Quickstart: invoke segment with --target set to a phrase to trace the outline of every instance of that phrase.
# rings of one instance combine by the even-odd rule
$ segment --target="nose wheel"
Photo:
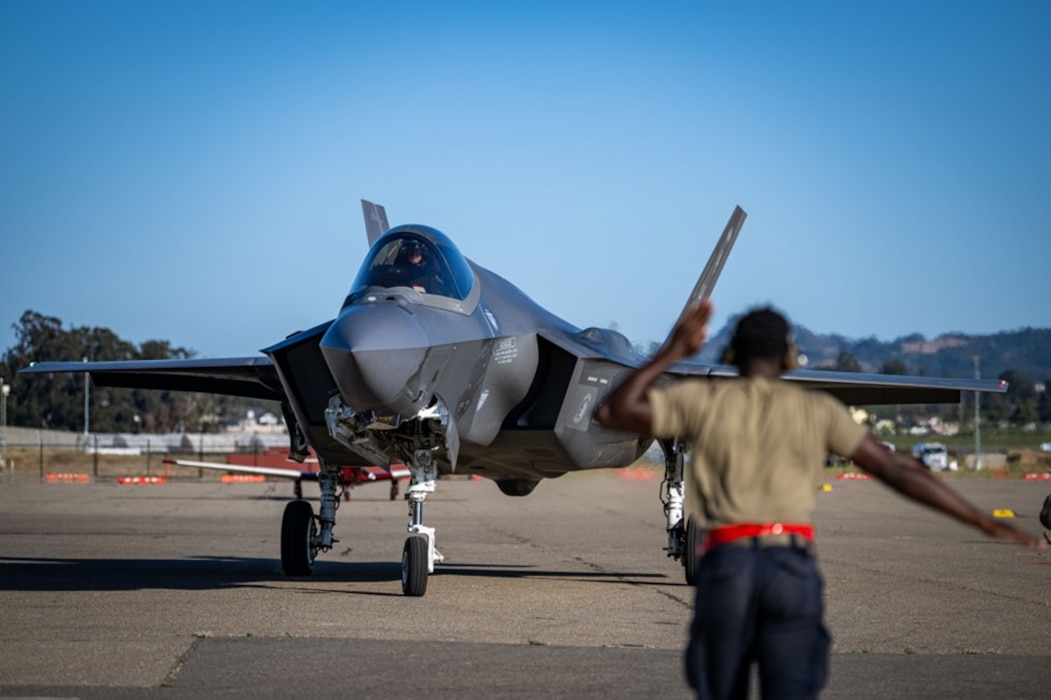
[[[423,517],[423,504],[428,494],[434,493],[437,476],[437,468],[430,451],[426,449],[418,449],[414,453],[410,467],[411,481],[407,493],[410,521],[408,529],[409,535],[403,548],[402,565],[402,583],[403,593],[408,596],[421,596],[425,593],[429,574],[433,572],[435,563],[443,561],[444,557],[435,546],[435,529],[422,525]]]
[[[424,535],[412,535],[406,539],[402,557],[402,587],[404,595],[419,597],[425,594],[428,581],[428,556],[429,538]]]

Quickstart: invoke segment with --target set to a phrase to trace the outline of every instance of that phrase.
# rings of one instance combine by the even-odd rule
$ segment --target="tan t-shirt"
[[[686,479],[688,508],[703,528],[734,523],[810,523],[826,454],[850,455],[860,444],[866,430],[855,423],[839,400],[822,392],[807,390],[785,381],[760,378],[718,380],[688,379],[649,392],[655,437],[680,437],[691,444],[692,465]]]

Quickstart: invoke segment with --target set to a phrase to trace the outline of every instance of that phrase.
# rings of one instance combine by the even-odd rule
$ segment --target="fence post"
[[[146,453],[147,459],[146,472],[147,476],[151,476],[151,447],[150,440],[151,439],[147,438],[146,445]]]
[[[44,465],[44,451],[43,434],[38,432],[39,448],[39,462],[40,480],[42,484],[45,480]]]
[[[95,479],[99,478],[98,477],[98,436],[96,433],[93,437],[94,448],[93,459],[93,474]]]

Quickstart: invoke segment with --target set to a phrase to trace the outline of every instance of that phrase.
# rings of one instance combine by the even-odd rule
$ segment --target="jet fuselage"
[[[440,470],[477,473],[496,479],[540,479],[579,469],[626,466],[639,458],[651,441],[600,427],[590,416],[600,394],[625,368],[597,357],[575,357],[549,338],[581,343],[608,343],[612,334],[624,353],[632,353],[628,340],[609,330],[581,331],[539,306],[506,280],[462,257],[448,238],[431,227],[397,226],[375,241],[336,320],[267,349],[287,387],[296,418],[319,455],[334,463],[372,462],[378,450],[389,461],[406,461],[429,437],[420,434],[421,413],[437,409],[435,428],[429,432],[439,450]],[[431,260],[435,277],[425,279],[401,255],[410,246],[423,248]],[[343,437],[318,415],[316,405],[340,406]],[[314,386],[313,396],[297,397],[295,389]],[[625,357],[632,364],[640,358]]]

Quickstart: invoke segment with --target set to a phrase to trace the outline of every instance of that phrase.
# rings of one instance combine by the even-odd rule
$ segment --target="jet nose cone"
[[[381,410],[410,414],[419,409],[419,372],[426,355],[428,344],[426,335],[413,314],[404,307],[394,304],[368,304],[346,308],[325,333],[320,342],[320,349],[345,402],[356,411]]]

